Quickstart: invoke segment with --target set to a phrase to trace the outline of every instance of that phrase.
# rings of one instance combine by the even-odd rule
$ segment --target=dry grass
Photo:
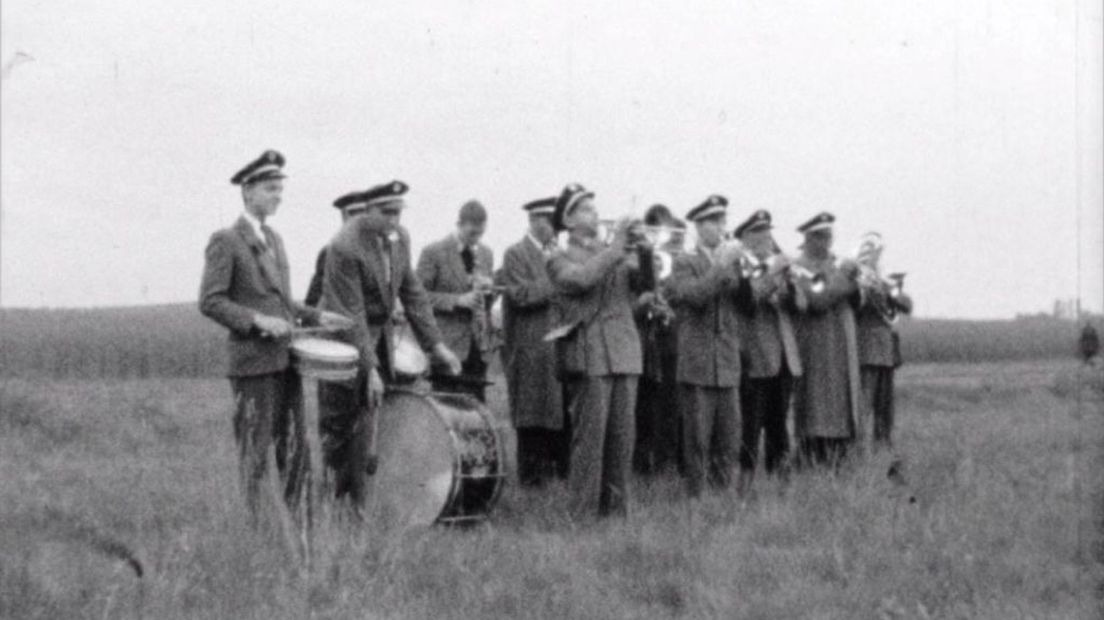
[[[745,504],[724,493],[688,505],[676,480],[637,481],[631,517],[625,521],[573,522],[563,510],[563,488],[537,493],[509,489],[490,523],[472,528],[382,532],[336,525],[323,536],[318,567],[305,581],[277,548],[247,528],[237,493],[226,384],[218,380],[35,383],[15,380],[0,383],[0,541],[0,616],[19,618],[446,618],[1095,618],[1100,612],[1104,566],[1103,521],[1104,414],[1098,376],[1084,373],[1070,362],[906,367],[900,380],[898,441],[911,486],[898,488],[885,480],[885,457],[855,464],[836,476],[804,471],[784,487],[774,481],[758,481],[756,496]],[[141,581],[117,556],[115,543],[134,549],[147,571]]]

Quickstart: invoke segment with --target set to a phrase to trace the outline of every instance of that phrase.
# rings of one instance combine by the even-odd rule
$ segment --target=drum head
[[[453,490],[455,458],[449,431],[436,409],[432,400],[422,395],[400,391],[388,392],[379,413],[376,447],[380,462],[375,475],[371,477],[371,508],[374,517],[391,526],[428,525],[434,523],[445,507]]]
[[[306,337],[294,340],[290,346],[293,353],[302,360],[337,363],[355,363],[359,357],[356,348],[345,343],[319,338]]]

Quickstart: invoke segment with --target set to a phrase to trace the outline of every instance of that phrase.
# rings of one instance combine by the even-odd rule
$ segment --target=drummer
[[[334,400],[322,403],[321,414],[327,463],[335,470],[336,493],[348,497],[358,509],[365,504],[367,476],[375,470],[377,452],[374,446],[373,429],[386,382],[393,380],[393,339],[391,318],[400,300],[407,320],[420,345],[429,351],[454,375],[460,371],[461,361],[444,343],[432,313],[428,296],[412,268],[409,233],[397,223],[405,206],[406,183],[394,181],[364,191],[347,194],[335,201],[346,209],[364,207],[363,214],[346,222],[327,248],[320,308],[353,317],[354,327],[345,336],[359,350],[361,374],[353,386],[334,385]]]
[[[284,500],[291,504],[297,501],[305,455],[302,449],[290,454],[289,444],[303,446],[305,442],[288,439],[291,433],[301,440],[304,435],[299,377],[289,365],[288,342],[293,326],[298,320],[330,327],[348,327],[350,320],[329,312],[321,312],[295,302],[290,294],[288,264],[282,239],[268,223],[282,201],[284,155],[270,149],[233,176],[230,183],[240,186],[245,210],[233,225],[213,234],[206,250],[206,260],[201,284],[199,306],[204,315],[229,329],[229,378],[237,406],[233,426],[239,449],[243,492],[255,524],[267,517],[259,510],[268,469],[269,446],[275,444],[276,465],[284,485]]]

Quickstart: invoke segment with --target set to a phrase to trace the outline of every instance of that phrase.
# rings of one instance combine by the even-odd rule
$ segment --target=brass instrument
[[[903,292],[903,284],[905,273],[895,273],[886,278],[882,278],[873,267],[865,263],[859,263],[859,270],[855,280],[862,292],[864,299],[870,303],[886,323],[892,324],[896,322],[898,318],[897,306],[894,302]]]

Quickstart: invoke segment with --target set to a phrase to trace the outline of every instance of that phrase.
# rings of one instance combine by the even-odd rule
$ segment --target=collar
[[[531,233],[527,233],[526,237],[537,249],[543,252],[551,248],[553,244],[551,242],[547,244],[543,244]]]
[[[255,234],[262,244],[267,245],[267,239],[262,228],[263,224],[258,218],[246,210],[243,210],[242,217],[249,223]]]
[[[466,245],[462,240],[458,232],[453,232],[452,236],[455,242],[458,252],[463,251]],[[478,246],[478,242],[470,246],[473,252]]]

